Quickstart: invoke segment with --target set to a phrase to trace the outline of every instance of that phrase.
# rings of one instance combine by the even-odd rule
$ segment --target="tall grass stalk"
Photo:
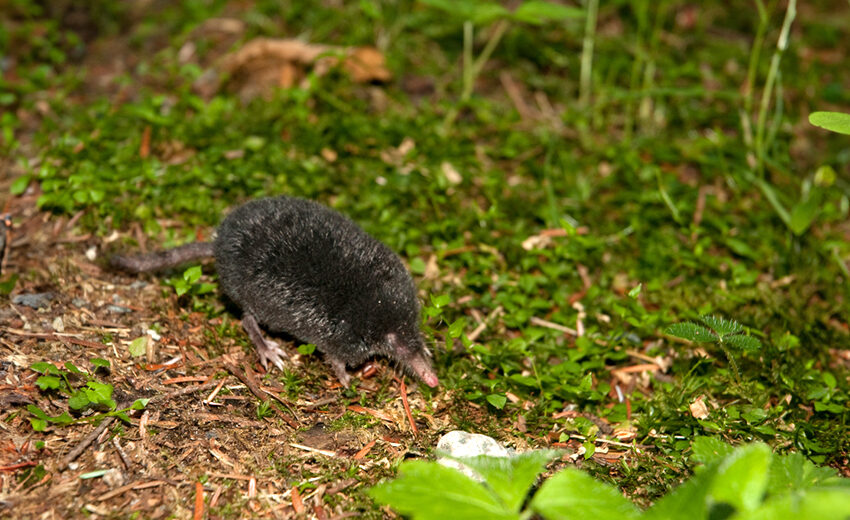
[[[777,45],[772,57],[765,85],[762,94],[759,108],[755,139],[756,161],[756,174],[763,177],[764,170],[765,142],[765,130],[770,102],[779,72],[781,58],[787,48],[791,24],[796,16],[796,0],[789,0]]]
[[[580,77],[579,104],[581,108],[585,108],[589,105],[592,85],[592,65],[595,41],[598,7],[598,0],[587,0],[587,10],[582,52],[581,58]]]

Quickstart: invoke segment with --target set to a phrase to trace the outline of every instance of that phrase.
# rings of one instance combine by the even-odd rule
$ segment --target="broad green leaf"
[[[94,381],[89,381],[87,384],[88,389],[85,391],[92,402],[100,404],[110,404],[113,391],[113,385],[101,383]]]
[[[61,379],[55,376],[48,375],[44,375],[37,378],[36,382],[36,386],[43,390],[52,389],[58,389],[61,387],[62,381]]]
[[[706,518],[709,510],[707,498],[711,483],[717,472],[720,463],[715,463],[703,468],[688,480],[660,499],[644,513],[643,520],[671,520],[680,518],[694,520]],[[731,451],[732,447],[726,444]]]
[[[596,446],[594,442],[588,440],[582,443],[582,445],[585,449],[584,458],[586,460],[590,459],[596,451]]]
[[[94,367],[99,368],[110,368],[110,363],[108,360],[100,358],[92,358],[90,361]]]
[[[267,143],[267,139],[262,136],[252,135],[245,138],[243,142],[243,146],[248,150],[257,151],[262,149]]]
[[[123,412],[119,411],[117,412],[111,412],[108,414],[118,418],[124,422],[131,425],[131,421],[129,417]]]
[[[432,305],[437,308],[441,308],[451,302],[451,296],[447,294],[443,294],[436,296],[432,294],[430,297]]]
[[[835,182],[837,175],[834,169],[829,165],[821,165],[816,171],[814,177],[814,183],[816,187],[823,188],[830,188]]]
[[[76,410],[80,410],[84,408],[90,404],[90,400],[84,390],[78,390],[69,398],[68,405],[71,409]]]
[[[766,444],[756,443],[735,449],[733,453],[722,462],[710,490],[710,498],[717,503],[726,503],[732,505],[739,511],[753,511],[761,504],[768,482],[769,468],[772,454],[770,449]]]
[[[316,345],[314,344],[309,343],[307,344],[303,344],[298,346],[297,349],[302,355],[310,355],[314,353],[316,349]]]
[[[634,299],[637,299],[641,292],[642,288],[642,283],[639,283],[639,284],[628,292],[628,296]]]
[[[56,375],[58,376],[60,373],[59,369],[51,363],[45,362],[39,362],[33,364],[30,368],[34,371],[47,375],[47,374]]]
[[[718,462],[728,456],[734,451],[734,447],[727,443],[715,437],[698,436],[693,439],[691,447],[693,454],[691,457],[692,460],[703,464],[710,464],[714,462]]]
[[[138,357],[144,355],[147,349],[148,336],[144,335],[133,340],[130,344],[128,348],[129,353],[134,357]]]
[[[133,402],[130,408],[130,409],[135,410],[141,410],[145,408],[150,400],[149,398],[141,398],[143,399],[138,399]]]
[[[816,217],[819,211],[821,203],[821,197],[816,196],[812,196],[803,201],[798,202],[792,209],[790,216],[789,228],[795,235],[800,236],[809,228]]]
[[[177,296],[182,296],[188,292],[191,287],[189,283],[182,279],[175,279],[172,284],[175,289]]]
[[[807,460],[805,456],[799,453],[792,453],[784,456],[774,456],[770,468],[768,488],[771,494],[777,494],[807,489],[819,485],[828,485],[832,482],[840,481],[836,469],[825,467],[820,467]]]
[[[84,374],[84,372],[82,371],[71,362],[69,361],[64,363],[64,365],[67,370],[72,373],[77,374]]]
[[[19,276],[16,273],[11,275],[8,279],[0,281],[0,296],[8,296],[14,289]]]
[[[476,0],[419,0],[424,4],[440,9],[452,16],[459,21],[472,21],[477,24],[486,25],[491,23],[498,19],[508,17],[511,13],[499,4],[495,2],[491,2]]]
[[[519,512],[525,498],[538,476],[544,469],[547,463],[558,456],[558,452],[553,450],[535,450],[512,457],[501,457],[481,456],[458,459],[465,465],[476,471],[485,481],[487,485],[501,500],[510,511]]]
[[[74,422],[75,420],[68,412],[64,412],[57,416],[48,418],[48,421],[59,424],[69,424]]]
[[[48,415],[42,410],[34,405],[30,404],[25,408],[32,414],[41,419],[48,420]]]
[[[541,25],[547,22],[561,21],[568,19],[583,19],[585,16],[585,11],[579,8],[567,6],[550,2],[539,0],[529,0],[523,2],[512,14],[512,18],[518,21],[537,25]]]
[[[592,389],[593,381],[592,376],[589,372],[580,380],[578,387],[578,391],[583,392],[587,392]]]
[[[744,351],[753,352],[761,349],[762,345],[761,341],[757,337],[742,335],[735,335],[731,336],[723,337],[723,342]]]
[[[672,325],[665,330],[665,333],[674,336],[696,342],[713,342],[717,341],[717,337],[709,330],[702,326],[694,323],[686,322]]]
[[[486,396],[486,399],[491,405],[500,410],[503,409],[506,404],[507,400],[506,396],[498,394],[490,394]]]
[[[425,261],[419,257],[415,257],[410,260],[409,267],[411,272],[416,275],[420,275],[424,274],[427,267]]]
[[[850,114],[835,112],[818,111],[809,115],[809,122],[813,125],[838,133],[850,135]]]
[[[708,315],[699,317],[701,322],[720,335],[723,336],[739,332],[744,329],[739,323],[719,316]]]
[[[449,327],[447,332],[450,338],[457,338],[461,336],[463,332],[466,320],[463,318],[459,318],[452,323]]]
[[[399,469],[400,476],[394,480],[382,483],[370,489],[367,493],[379,503],[390,505],[393,509],[414,519],[429,520],[458,519],[519,519],[518,515],[504,506],[495,495],[484,486],[455,469],[446,467],[436,463],[421,461],[410,461],[402,464]]]
[[[582,520],[590,518],[597,520],[624,520],[637,519],[639,515],[637,508],[614,487],[603,483],[584,473],[573,468],[567,468],[544,482],[532,500],[530,507],[548,520]]]
[[[40,432],[45,430],[47,425],[47,421],[37,418],[29,418],[32,427],[34,431]]]
[[[17,196],[23,194],[26,189],[30,183],[31,179],[29,175],[23,175],[14,180],[10,187],[10,193]]]
[[[784,494],[770,498],[756,510],[749,512],[744,512],[734,516],[732,520],[771,520],[780,519],[803,520],[845,520],[850,517],[850,489],[818,489],[796,494]]]
[[[183,279],[190,284],[193,284],[199,280],[202,274],[202,270],[200,266],[193,266],[185,270],[183,274]]]

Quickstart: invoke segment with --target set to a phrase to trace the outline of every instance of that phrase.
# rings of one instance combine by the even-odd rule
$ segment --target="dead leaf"
[[[692,416],[697,419],[704,419],[708,417],[709,413],[706,405],[704,402],[705,396],[701,395],[692,403],[689,406]]]
[[[298,40],[290,39],[257,38],[248,42],[238,50],[223,57],[218,66],[219,71],[230,77],[230,83],[243,98],[250,98],[267,93],[272,87],[289,88],[297,85],[306,75],[311,68],[318,75],[322,75],[339,66],[357,83],[385,82],[391,79],[392,75],[385,65],[385,58],[381,52],[371,47],[342,47],[308,43]]]
[[[450,162],[444,161],[441,165],[441,170],[444,175],[449,183],[453,185],[456,185],[461,183],[463,179],[461,175],[457,170]]]

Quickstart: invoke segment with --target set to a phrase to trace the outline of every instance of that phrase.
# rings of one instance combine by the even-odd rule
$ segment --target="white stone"
[[[486,435],[476,434],[455,430],[444,435],[437,443],[438,452],[458,458],[486,455],[497,457],[509,457],[513,455],[513,451],[505,448],[494,439]],[[439,455],[437,460],[441,465],[457,469],[466,475],[478,481],[482,481],[481,477],[470,468],[454,459]]]

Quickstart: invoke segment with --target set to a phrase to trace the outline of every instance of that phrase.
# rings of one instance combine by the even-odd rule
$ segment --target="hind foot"
[[[327,357],[325,357],[333,369],[340,383],[346,388],[350,386],[351,378],[350,374],[347,372],[345,363],[339,360]]]
[[[255,318],[251,314],[247,313],[243,316],[242,325],[254,345],[260,361],[264,368],[268,370],[270,363],[282,371],[284,366],[283,359],[289,356],[282,350],[277,342],[264,338],[261,330]]]

